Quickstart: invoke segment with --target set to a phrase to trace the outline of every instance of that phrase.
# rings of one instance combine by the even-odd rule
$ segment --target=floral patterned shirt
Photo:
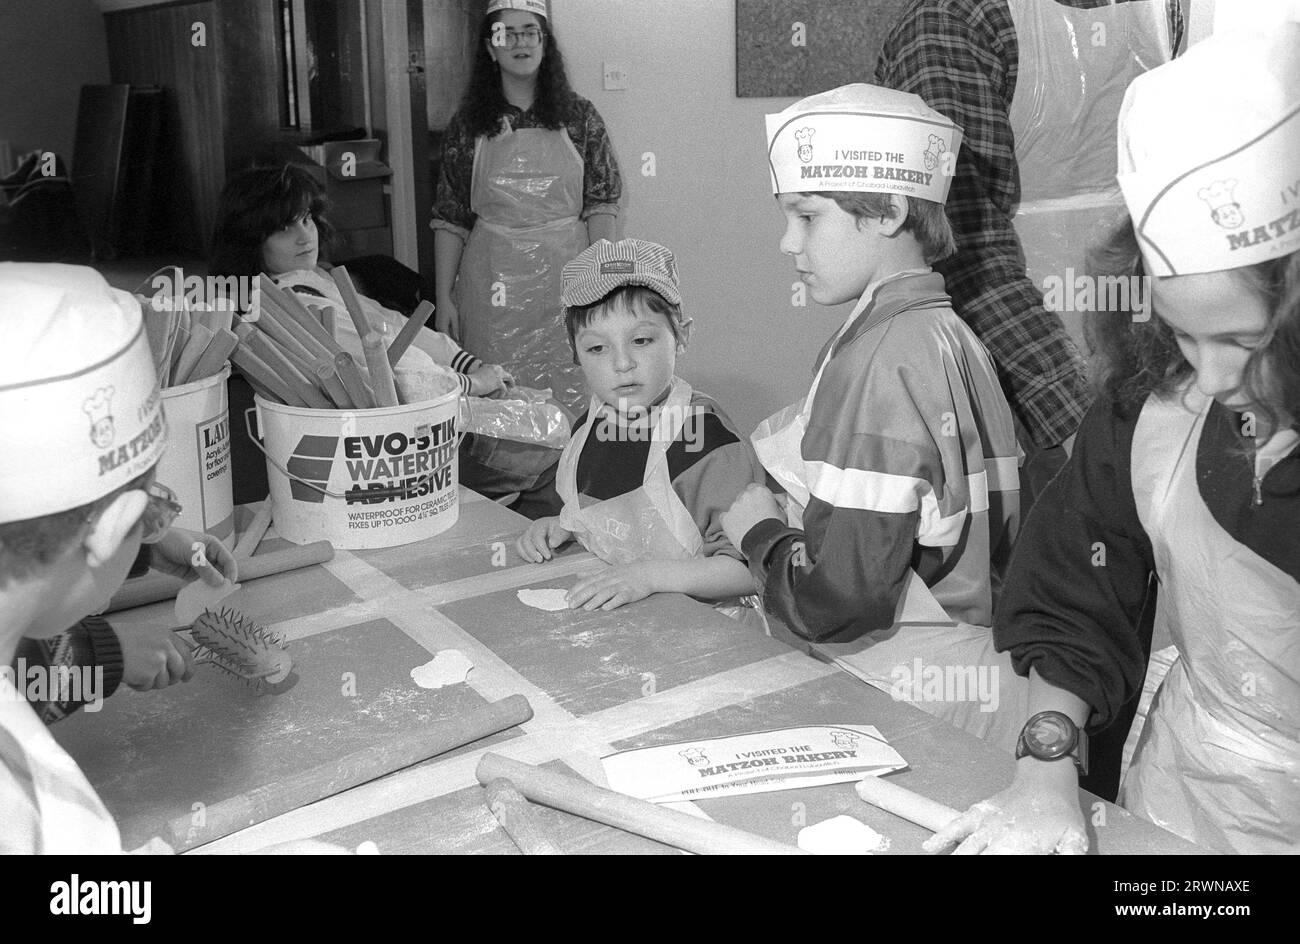
[[[622,191],[622,179],[604,121],[590,101],[575,95],[564,127],[584,163],[582,220],[601,213],[617,215]],[[431,222],[432,228],[450,230],[464,239],[477,218],[469,206],[476,139],[470,134],[462,112],[457,112],[446,130]],[[537,119],[532,110],[524,111],[512,106],[506,112],[511,126],[515,130],[544,127]]]

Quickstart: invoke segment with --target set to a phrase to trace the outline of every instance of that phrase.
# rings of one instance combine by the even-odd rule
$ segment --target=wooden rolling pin
[[[240,560],[238,578],[240,583],[328,561],[334,556],[334,547],[327,541],[319,541],[310,544],[290,547]],[[160,574],[151,574],[128,581],[113,597],[106,612],[113,612],[175,598],[178,593],[189,581],[182,578]]]
[[[213,340],[215,336],[214,332],[204,325],[196,323],[188,338],[171,378],[173,386],[180,386],[191,373],[201,358],[204,351]]]
[[[378,407],[390,407],[399,405],[393,372],[388,360],[383,338],[379,333],[372,331],[362,339],[365,358],[369,375],[370,384]]]
[[[365,381],[356,362],[347,351],[335,356],[334,362],[337,374],[354,406],[360,409],[370,409],[375,407],[375,401],[371,391]]]
[[[374,329],[364,312],[359,295],[345,267],[336,265],[330,272],[359,337],[363,338]]]
[[[962,813],[956,810],[922,796],[879,777],[867,777],[856,785],[856,791],[862,800],[937,833]]]
[[[498,778],[509,779],[525,797],[539,803],[650,838],[689,851],[702,854],[805,854],[800,849],[721,824],[701,819],[593,785],[585,780],[556,773],[489,752],[482,756],[475,775],[485,785]]]
[[[177,386],[207,378],[219,372],[239,342],[238,337],[229,329],[222,329],[214,335],[213,339],[204,350],[192,370],[177,381]]]
[[[421,302],[403,326],[392,343],[387,350],[387,355],[390,365],[395,368],[401,358],[420,331],[425,325],[434,311],[434,306],[426,300]]]
[[[482,706],[459,717],[427,725],[398,736],[387,737],[345,755],[206,807],[201,818],[189,811],[168,821],[162,836],[177,852],[210,842],[244,828],[345,791],[530,720],[534,714],[524,695],[514,695]]]
[[[496,779],[486,785],[486,802],[493,815],[518,849],[525,855],[562,855],[566,854],[550,838],[537,820],[536,814],[528,802],[508,780]]]
[[[243,562],[252,557],[270,525],[273,511],[271,500],[268,495],[245,530],[239,537],[237,542],[231,551],[243,568]]]
[[[327,358],[322,358],[313,365],[314,373],[317,383],[328,395],[334,406],[340,409],[353,409],[353,403],[339,375],[334,361]]]

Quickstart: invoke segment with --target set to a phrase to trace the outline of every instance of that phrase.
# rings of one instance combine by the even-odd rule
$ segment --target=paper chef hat
[[[0,321],[5,329],[0,348],[0,523],[19,521],[73,509],[110,493],[151,468],[163,453],[166,435],[158,384],[138,302],[130,294],[110,288],[99,274],[88,268],[67,265],[0,263]]]
[[[803,99],[778,114],[766,116],[768,152],[774,192],[847,191],[895,193],[944,203],[949,190],[962,135],[954,123],[932,109],[917,95],[859,83],[848,85]]]
[[[1190,48],[1187,53],[1135,79],[1129,86],[1119,116],[1118,180],[1135,227],[1148,273],[1157,277],[1237,268],[1276,258],[1300,249],[1300,23],[1285,23],[1266,34],[1247,32],[1218,34]]]
[[[544,18],[548,18],[547,0],[489,0],[485,16],[503,10],[514,10],[531,13]]]

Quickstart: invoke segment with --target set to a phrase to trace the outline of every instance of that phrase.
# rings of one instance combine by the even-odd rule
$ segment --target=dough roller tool
[[[188,631],[195,646],[194,663],[212,665],[261,693],[280,694],[296,684],[297,676],[291,676],[292,662],[283,639],[247,618],[232,605],[221,605],[236,596],[242,585],[226,580],[219,586],[212,586],[200,578],[183,587],[175,601],[176,632]]]
[[[293,662],[284,639],[228,606],[217,610],[204,610],[188,629],[195,644],[194,663],[211,665],[230,675],[261,694],[283,694],[296,684],[297,676],[292,674]],[[179,627],[176,631],[185,631],[187,627]]]

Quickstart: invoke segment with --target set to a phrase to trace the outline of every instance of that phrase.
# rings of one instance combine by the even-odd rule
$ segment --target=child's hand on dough
[[[923,843],[925,852],[934,854],[956,844],[955,855],[999,854],[1085,854],[1089,845],[1086,829],[1078,801],[1078,788],[1074,765],[1068,760],[1051,762],[1021,759],[1013,782],[1008,788],[988,799],[977,803]]]
[[[533,522],[517,541],[516,548],[521,558],[531,563],[540,563],[553,557],[552,551],[572,538],[572,532],[560,526],[560,518],[553,516],[539,519]]]
[[[657,571],[652,561],[611,567],[579,582],[569,591],[568,600],[570,608],[613,610],[621,606],[641,600],[658,590],[656,579]]]

